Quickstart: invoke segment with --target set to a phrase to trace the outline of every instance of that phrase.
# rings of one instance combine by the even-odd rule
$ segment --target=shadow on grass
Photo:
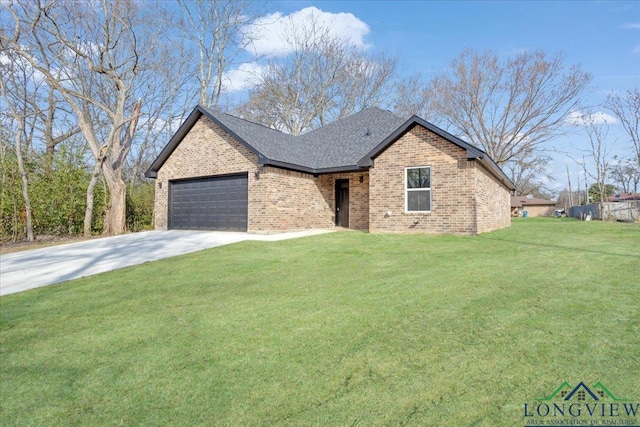
[[[543,248],[549,248],[569,251],[573,251],[587,253],[602,255],[607,255],[619,257],[624,257],[640,259],[640,255],[610,252],[599,250],[589,249],[581,247],[565,246],[561,245],[518,240],[485,235],[480,235],[479,237],[484,239],[493,240],[525,246],[533,246]]]

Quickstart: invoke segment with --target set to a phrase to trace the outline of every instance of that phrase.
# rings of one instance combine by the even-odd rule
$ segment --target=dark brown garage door
[[[169,229],[205,230],[247,231],[248,193],[248,183],[247,174],[239,175],[214,177],[170,182],[169,201]]]

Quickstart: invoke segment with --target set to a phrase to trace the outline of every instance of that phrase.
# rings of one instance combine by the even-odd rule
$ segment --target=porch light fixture
[[[359,178],[359,182],[362,183],[363,183],[364,179],[363,176],[360,176]]]
[[[260,179],[260,173],[257,169],[254,174],[255,179],[258,180]]]

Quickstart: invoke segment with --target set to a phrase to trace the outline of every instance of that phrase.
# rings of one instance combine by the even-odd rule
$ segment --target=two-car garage
[[[169,183],[169,200],[168,225],[169,229],[210,230],[229,231],[247,231],[248,203],[248,174],[240,174],[171,181]]]

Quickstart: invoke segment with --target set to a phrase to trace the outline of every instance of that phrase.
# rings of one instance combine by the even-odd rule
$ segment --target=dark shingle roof
[[[296,164],[299,159],[304,156],[304,153],[294,136],[227,114],[202,107],[209,117],[218,122],[225,130],[251,146],[256,151],[268,159],[276,160],[288,163]]]
[[[401,126],[405,120],[388,111],[377,108],[369,108],[300,136],[300,142],[308,152],[312,153],[312,164],[315,169],[326,169],[347,166],[356,166],[361,159],[371,150]]]
[[[469,159],[478,160],[512,190],[514,186],[502,171],[484,152],[452,135],[415,116],[405,120],[388,111],[377,108],[369,108],[302,135],[294,136],[224,113],[212,110],[198,105],[193,111],[145,173],[147,177],[157,178],[157,172],[193,126],[204,115],[224,129],[258,156],[259,163],[273,165],[315,174],[366,169],[379,154],[415,125],[423,126],[436,133],[466,151]]]
[[[228,131],[248,143],[266,158],[274,161],[301,166],[310,169],[328,169],[344,167],[356,167],[359,160],[383,140],[395,131],[405,120],[387,111],[377,108],[369,108],[302,135],[296,137],[223,113],[204,108],[208,115],[217,120]]]

